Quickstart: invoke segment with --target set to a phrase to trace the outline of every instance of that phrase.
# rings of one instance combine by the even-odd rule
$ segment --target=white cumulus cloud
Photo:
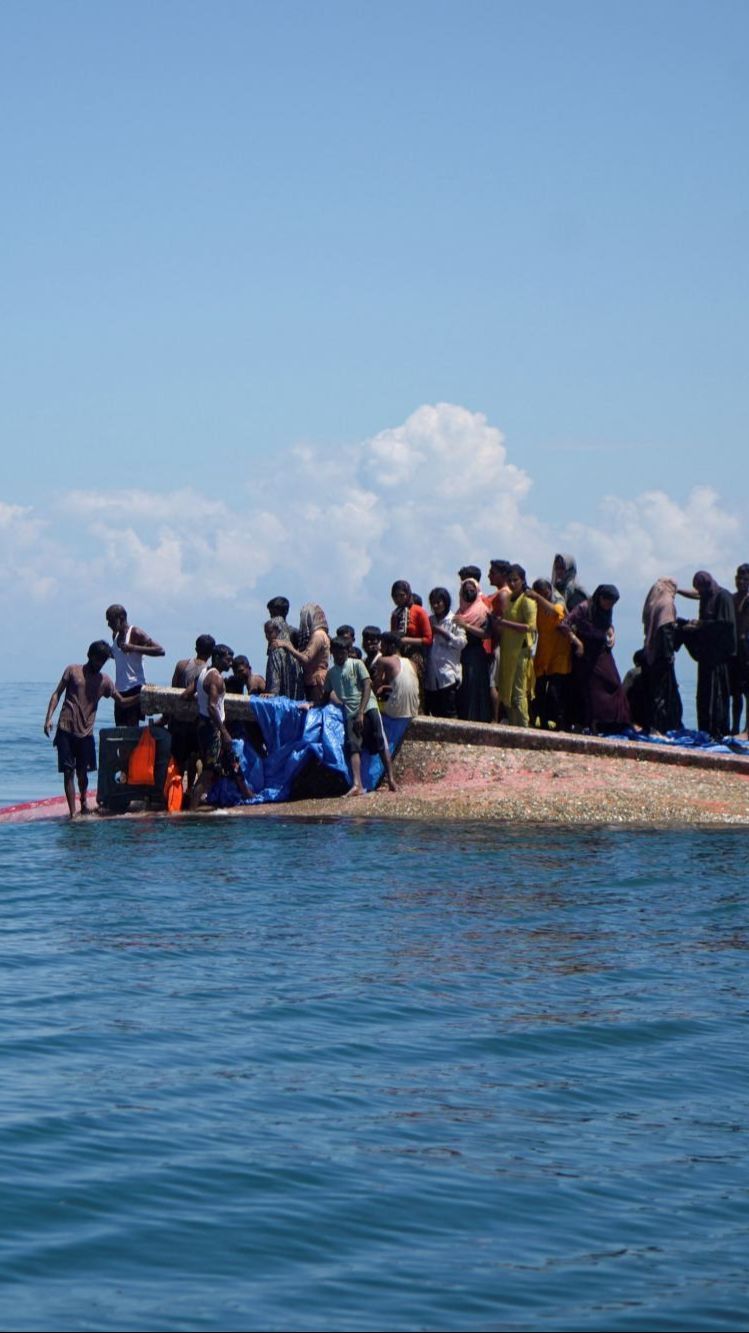
[[[84,642],[101,634],[103,607],[119,600],[166,645],[169,660],[188,650],[196,632],[208,630],[261,659],[263,647],[261,628],[268,596],[285,592],[296,611],[304,600],[320,601],[334,625],[344,620],[385,622],[390,612],[389,586],[394,578],[405,577],[424,597],[437,582],[455,588],[458,565],[474,561],[486,568],[492,554],[521,560],[531,577],[548,573],[555,550],[573,550],[585,586],[615,580],[623,593],[619,621],[631,616],[634,635],[646,587],[661,573],[688,579],[696,568],[706,567],[726,582],[736,562],[749,554],[746,527],[712,488],[697,485],[683,502],[661,491],[646,491],[635,498],[604,497],[594,518],[581,521],[574,513],[575,495],[570,492],[564,524],[546,522],[531,509],[532,477],[510,459],[503,435],[483,414],[451,403],[420,406],[402,423],[340,448],[298,445],[262,469],[253,463],[246,477],[231,475],[222,499],[189,487],[159,493],[140,486],[112,492],[78,490],[63,496],[48,514],[0,501],[0,552],[7,575],[0,589],[3,605],[58,602],[60,631]]]

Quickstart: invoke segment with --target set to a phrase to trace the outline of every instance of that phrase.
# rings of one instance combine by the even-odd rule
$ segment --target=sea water
[[[746,1025],[749,999],[746,830],[644,832],[490,824],[235,819],[219,816],[193,820],[96,820],[0,826],[3,950],[0,1130],[2,1221],[0,1326],[5,1329],[420,1329],[741,1330],[749,1318]],[[3,688],[1,802],[59,792],[54,753],[41,731],[48,685]]]

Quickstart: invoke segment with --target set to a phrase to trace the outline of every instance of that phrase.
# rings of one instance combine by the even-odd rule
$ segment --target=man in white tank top
[[[112,633],[112,654],[115,665],[115,682],[118,693],[130,703],[118,704],[115,700],[115,726],[138,726],[140,721],[140,710],[139,697],[145,679],[143,656],[157,657],[164,656],[164,648],[138,627],[129,625],[125,608],[119,604],[113,604],[106,609],[106,621]]]
[[[218,778],[224,775],[234,779],[242,796],[247,800],[252,794],[246,784],[239,762],[232,748],[232,737],[225,722],[225,703],[226,687],[223,674],[232,668],[233,651],[226,644],[216,644],[211,655],[211,666],[207,663],[182,693],[184,699],[196,698],[198,708],[198,747],[202,770],[190,793],[190,809],[195,810],[206,803],[208,793]]]
[[[382,635],[382,653],[374,666],[374,676],[378,695],[387,693],[387,698],[382,705],[382,712],[389,717],[412,718],[419,714],[419,681],[415,670],[410,660],[402,655],[400,634],[386,633]]]

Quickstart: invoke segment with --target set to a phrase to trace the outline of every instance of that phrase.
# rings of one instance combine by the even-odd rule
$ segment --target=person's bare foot
[[[345,793],[344,798],[349,797],[356,796],[360,796],[364,794],[363,788],[355,784]]]
[[[80,812],[80,816],[87,816],[92,814],[93,812],[92,808],[86,803],[81,803]]]
[[[398,791],[397,785],[392,778],[388,780],[388,785],[390,792],[395,793]]]

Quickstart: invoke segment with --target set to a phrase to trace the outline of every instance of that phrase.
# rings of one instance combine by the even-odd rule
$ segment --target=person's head
[[[479,593],[479,588],[475,579],[469,577],[462,582],[460,588],[460,598],[463,603],[472,604],[477,600]]]
[[[599,610],[607,614],[611,612],[618,601],[620,596],[618,589],[613,585],[599,585],[596,589],[591,600]]]
[[[513,600],[519,596],[527,587],[526,572],[524,568],[518,564],[511,564],[507,577],[507,585]]]
[[[633,655],[633,662],[636,668],[642,669],[646,666],[647,658],[644,649],[637,649]]]
[[[742,595],[749,593],[749,563],[745,563],[738,566],[735,577],[735,584],[737,592]]]
[[[381,629],[373,625],[367,625],[362,630],[361,634],[363,647],[366,654],[371,657],[377,654],[380,650],[380,644],[382,633]]]
[[[505,559],[496,558],[491,560],[489,568],[489,581],[491,585],[498,589],[503,588],[507,586],[507,577],[512,563]]]
[[[213,647],[211,658],[212,666],[222,674],[231,669],[233,661],[233,651],[227,644],[218,643]]]
[[[272,598],[267,604],[268,613],[270,618],[279,617],[286,619],[289,615],[290,603],[288,599],[282,596],[277,596]]]
[[[344,638],[337,635],[331,640],[330,647],[332,656],[336,666],[342,666],[348,658],[349,652],[349,642]]]
[[[326,614],[319,604],[311,603],[305,603],[300,610],[300,619],[298,635],[298,646],[300,650],[305,650],[315,632],[321,630],[328,635],[328,624]]]
[[[391,656],[400,655],[402,651],[402,640],[401,635],[389,631],[382,634],[381,643],[382,652],[383,656]]]
[[[701,570],[696,572],[692,581],[694,589],[703,597],[708,596],[713,590],[717,586],[713,577],[708,571]]]
[[[112,655],[111,646],[104,640],[98,640],[90,643],[87,653],[87,660],[90,667],[96,671],[100,671],[106,662]]]
[[[197,637],[195,645],[195,653],[197,659],[204,660],[208,660],[212,653],[216,645],[215,638],[209,634],[205,634]]]
[[[421,595],[415,592],[412,592],[412,604],[418,606],[423,607],[423,599]]]
[[[434,614],[438,619],[442,619],[450,611],[451,605],[451,599],[449,591],[445,588],[440,586],[434,588],[430,591],[429,598],[430,606]]]
[[[234,656],[232,662],[232,671],[234,676],[239,680],[249,685],[251,679],[252,671],[249,661],[246,655],[239,654]]]
[[[396,580],[393,584],[391,590],[391,597],[397,608],[403,608],[412,604],[412,592],[410,584],[404,580]]]
[[[105,613],[106,622],[113,633],[117,633],[127,626],[127,613],[124,607],[120,604],[112,604],[107,609]]]
[[[459,579],[463,582],[467,579],[475,579],[480,585],[482,574],[480,567],[473,565],[465,565],[459,569],[458,574]]]
[[[288,638],[288,628],[284,617],[276,616],[267,620],[264,625],[264,631],[267,642],[271,646],[278,638]]]
[[[576,579],[577,571],[576,559],[571,554],[557,553],[554,557],[552,575],[554,585],[557,590],[561,591]]]
[[[552,587],[550,581],[542,578],[534,580],[532,586],[532,590],[547,600],[550,600],[552,595]]]
[[[353,645],[355,638],[355,630],[353,626],[347,624],[343,624],[336,629],[336,637],[346,640],[349,646]]]
[[[358,660],[363,660],[363,653],[360,647],[354,643],[349,645],[349,649],[348,653],[349,657]]]

